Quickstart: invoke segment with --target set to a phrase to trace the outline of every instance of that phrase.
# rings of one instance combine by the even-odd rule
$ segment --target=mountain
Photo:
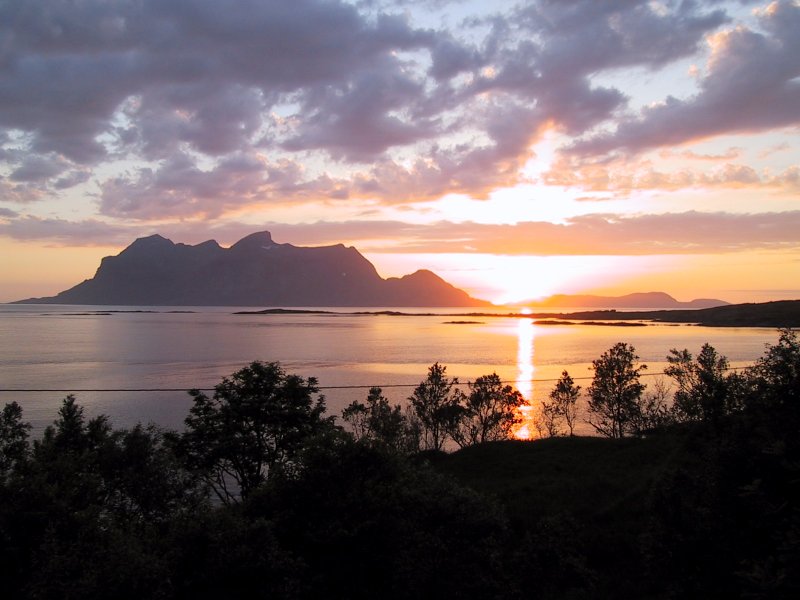
[[[430,271],[421,270],[400,278],[382,279],[372,264],[355,249],[341,244],[322,247],[300,247],[274,241],[267,231],[249,235],[227,249],[212,240],[196,245],[177,244],[159,235],[139,238],[117,255],[103,258],[95,276],[52,297],[26,299],[18,303],[116,305],[219,306],[426,306],[474,307],[490,306],[489,302],[476,299],[446,282]]]
[[[727,305],[730,303],[716,299],[697,299],[687,302],[681,302],[663,292],[648,292],[646,293],[634,293],[621,296],[575,295],[554,295],[540,301],[533,301],[522,303],[526,306],[538,308],[567,308],[571,307],[621,309],[629,308],[676,309],[680,308],[691,309],[701,309]]]

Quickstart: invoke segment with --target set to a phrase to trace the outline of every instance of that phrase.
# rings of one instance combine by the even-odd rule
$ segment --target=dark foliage
[[[568,372],[565,369],[549,394],[549,401],[542,401],[542,418],[544,429],[548,436],[560,435],[562,430],[562,422],[567,427],[569,435],[572,436],[577,417],[577,401],[580,396],[581,386],[575,384]]]
[[[589,395],[589,411],[591,415],[589,422],[596,431],[602,435],[613,438],[621,438],[634,430],[634,423],[639,412],[640,400],[645,387],[639,380],[640,372],[648,367],[637,364],[638,358],[633,347],[625,343],[617,343],[598,359],[593,361],[594,379],[587,391]]]
[[[28,433],[31,427],[28,423],[22,421],[22,409],[15,401],[5,405],[0,415],[0,483],[4,480],[6,476],[19,461],[24,458],[28,450]]]
[[[697,417],[676,424],[651,419],[644,437],[619,439],[560,437],[530,443],[510,441],[476,444],[452,454],[430,451],[414,455],[394,442],[402,414],[375,390],[370,392],[360,441],[329,423],[320,399],[314,402],[315,382],[285,374],[277,365],[254,363],[220,384],[216,400],[204,397],[190,419],[202,417],[205,438],[222,444],[217,424],[236,439],[232,448],[263,466],[239,503],[212,505],[195,457],[187,456],[184,436],[149,426],[115,430],[104,416],[87,419],[73,397],[66,398],[53,425],[30,446],[19,406],[8,405],[0,418],[0,594],[5,598],[271,598],[301,600],[316,598],[796,598],[800,594],[800,346],[795,333],[786,329],[751,370],[725,379],[724,395],[699,377],[686,387],[686,414],[698,406]],[[288,442],[278,463],[255,457],[245,446],[266,440]],[[712,376],[723,358],[707,350]],[[630,382],[630,361],[623,360],[620,381]]]
[[[478,378],[468,384],[469,394],[461,397],[461,406],[457,419],[453,425],[451,436],[460,447],[507,439],[511,437],[513,427],[522,421],[517,410],[525,403],[521,393],[510,385],[504,384],[495,372]]]
[[[81,408],[70,395],[64,400],[57,419],[34,444],[31,452],[18,460],[13,471],[0,491],[0,528],[2,543],[2,580],[9,597],[62,598],[129,598],[156,597],[162,593],[169,579],[160,556],[159,538],[177,518],[204,509],[206,495],[191,475],[181,468],[162,432],[156,428],[138,426],[131,430],[114,430],[103,416],[86,421]]]
[[[243,507],[248,518],[266,518],[274,522],[276,535],[283,548],[306,565],[302,580],[307,587],[304,598],[393,598],[432,597],[467,598],[496,597],[502,588],[504,523],[497,508],[483,497],[424,467],[414,466],[402,458],[368,445],[339,440],[328,441],[310,449],[305,455],[303,472],[298,478],[281,478],[271,482]]]
[[[355,440],[374,445],[399,454],[410,454],[420,451],[421,430],[419,421],[413,413],[408,411],[404,412],[399,405],[391,405],[379,387],[371,387],[365,403],[355,401],[346,407],[342,413],[342,419],[349,427],[351,434]]]
[[[443,450],[445,443],[458,422],[461,413],[464,394],[458,388],[458,378],[449,378],[446,374],[446,366],[435,363],[429,368],[427,377],[414,390],[409,400],[415,415],[420,422],[422,449],[437,451]]]
[[[229,503],[245,497],[279,471],[292,468],[296,455],[308,439],[332,426],[332,420],[324,419],[325,405],[323,396],[313,397],[319,391],[315,378],[306,379],[285,372],[278,363],[255,362],[223,379],[210,398],[200,391],[192,390],[193,405],[186,420],[186,429],[180,440],[180,448],[190,467],[204,478],[222,502]]]

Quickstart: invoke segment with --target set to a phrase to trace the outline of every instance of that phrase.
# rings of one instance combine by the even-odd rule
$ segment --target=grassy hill
[[[505,505],[511,520],[530,527],[544,514],[567,513],[583,520],[631,518],[640,509],[654,482],[675,460],[684,440],[679,435],[659,435],[651,438],[614,440],[595,437],[560,437],[531,441],[505,441],[475,446],[438,458],[436,468],[455,477],[469,487],[496,497]]]
[[[685,436],[677,431],[644,439],[614,440],[594,437],[552,438],[529,442],[509,441],[485,444],[436,458],[434,468],[457,479],[460,483],[496,499],[506,512],[512,537],[516,536],[520,554],[518,572],[532,571],[530,585],[539,587],[543,597],[640,597],[651,594],[644,573],[641,540],[651,528],[653,497],[660,483],[684,458]]]
[[[522,588],[535,588],[543,598],[651,598],[706,597],[711,589],[721,597],[740,597],[754,590],[786,587],[791,567],[765,562],[762,556],[778,554],[780,561],[795,560],[797,536],[775,524],[777,506],[760,487],[760,478],[775,470],[777,482],[787,482],[787,476],[749,447],[749,435],[734,442],[739,435],[718,437],[701,428],[676,427],[642,439],[554,438],[530,442],[510,441],[481,445],[434,458],[433,467],[467,486],[494,498],[506,513],[516,551],[511,568],[522,578]],[[777,538],[786,550],[775,551]],[[770,597],[785,597],[785,590]]]

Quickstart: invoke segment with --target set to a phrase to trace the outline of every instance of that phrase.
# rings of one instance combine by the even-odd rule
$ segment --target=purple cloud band
[[[425,200],[456,192],[482,197],[499,186],[514,184],[541,132],[552,127],[572,140],[562,151],[565,160],[587,163],[733,132],[756,132],[800,124],[800,6],[790,0],[775,2],[758,14],[757,29],[737,24],[721,2],[654,2],[536,1],[444,26],[412,19],[402,6],[323,0],[127,0],[115,1],[9,0],[0,4],[0,156],[7,168],[0,172],[0,201],[19,203],[50,197],[89,181],[99,186],[101,214],[135,220],[204,216],[212,218],[249,204],[305,198],[371,198],[387,202]],[[630,109],[627,91],[598,83],[597,75],[628,67],[653,71],[699,53],[706,38],[712,41],[712,57],[693,97],[671,98],[637,113]],[[129,166],[112,174],[102,166],[122,162]]]
[[[441,221],[426,226],[393,221],[359,221],[300,224],[264,223],[261,228],[270,230],[277,242],[299,245],[329,245],[344,241],[364,251],[403,253],[485,253],[515,255],[633,255],[726,253],[751,249],[800,250],[800,211],[748,214],[689,212],[626,217],[615,215],[595,215],[576,217],[563,224],[544,222],[522,222],[515,225],[493,225]],[[80,222],[17,216],[10,212],[0,214],[0,235],[22,240],[38,240],[67,245],[128,245],[134,236],[148,235],[154,232],[152,227],[133,228],[114,225],[92,219]],[[230,244],[253,231],[253,225],[230,223],[225,225],[200,229],[195,225],[173,225],[159,229],[160,233],[177,241],[196,243],[212,238]],[[392,246],[382,247],[365,240],[392,239]]]

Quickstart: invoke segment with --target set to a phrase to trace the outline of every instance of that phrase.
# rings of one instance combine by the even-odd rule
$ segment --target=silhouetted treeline
[[[677,382],[671,407],[643,393],[634,348],[618,343],[595,362],[595,378],[588,390],[592,424],[609,438],[556,437],[530,443],[507,441],[522,397],[493,374],[477,379],[464,394],[437,363],[410,396],[408,410],[390,404],[377,388],[344,410],[345,429],[328,416],[315,379],[288,374],[276,363],[253,363],[222,380],[211,396],[193,390],[193,405],[182,433],[149,426],[115,429],[105,417],[86,418],[74,397],[66,397],[53,424],[32,443],[19,405],[7,404],[0,415],[0,581],[3,598],[579,598],[796,597],[800,591],[800,344],[795,333],[785,329],[752,368],[734,375],[710,345],[695,358],[685,351],[672,350],[668,374]],[[550,433],[572,431],[579,389],[565,372],[549,397]],[[451,442],[465,448],[451,455],[440,450]]]

